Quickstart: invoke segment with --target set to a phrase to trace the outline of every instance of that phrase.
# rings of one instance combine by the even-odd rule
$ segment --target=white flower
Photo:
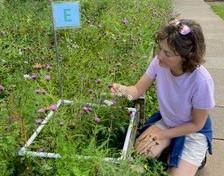
[[[25,80],[31,80],[31,76],[27,74],[25,74],[24,77]]]

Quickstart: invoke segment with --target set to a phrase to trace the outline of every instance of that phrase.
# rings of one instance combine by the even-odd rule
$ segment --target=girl
[[[213,108],[215,104],[214,99],[214,87],[212,78],[206,69],[200,64],[204,63],[205,45],[204,37],[200,25],[192,20],[182,19],[180,20],[173,20],[159,30],[156,35],[156,42],[158,45],[158,53],[152,61],[145,73],[135,85],[129,86],[114,83],[110,89],[113,94],[121,94],[130,98],[136,99],[144,93],[152,84],[155,80],[156,85],[156,89],[160,112],[155,113],[152,117],[147,120],[144,126],[141,130],[141,135],[136,139],[135,147],[138,153],[153,157],[158,157],[165,148],[170,147],[169,163],[169,168],[168,172],[173,176],[194,176],[206,155],[207,149],[211,155],[211,148],[212,132],[211,121],[209,115],[209,110]]]

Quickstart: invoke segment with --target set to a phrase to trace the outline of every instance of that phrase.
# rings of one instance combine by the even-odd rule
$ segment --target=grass
[[[78,175],[138,175],[135,171],[128,169],[131,163],[124,161],[117,165],[113,165],[103,162],[103,158],[107,156],[118,156],[122,143],[122,137],[128,124],[128,115],[123,108],[132,104],[123,98],[116,98],[117,105],[109,109],[102,107],[96,108],[90,113],[84,113],[82,109],[86,102],[97,103],[102,97],[109,98],[108,83],[117,82],[124,84],[134,84],[145,71],[150,61],[152,50],[154,46],[153,36],[161,24],[169,18],[170,10],[170,2],[166,0],[144,0],[140,1],[118,0],[103,0],[99,1],[89,0],[80,0],[82,29],[72,30],[63,30],[57,31],[59,50],[62,67],[63,93],[62,98],[73,100],[73,105],[60,108],[32,145],[30,149],[59,153],[63,156],[60,160],[56,160],[17,156],[18,149],[22,146],[37,127],[37,121],[43,119],[46,114],[37,111],[41,108],[46,108],[51,104],[55,104],[60,97],[58,93],[58,81],[54,49],[51,13],[51,3],[47,0],[38,1],[30,0],[2,0],[0,4],[0,26],[0,83],[5,89],[0,92],[0,111],[1,115],[0,122],[0,163],[1,175]],[[133,164],[138,164],[145,167],[145,175],[166,175],[161,164],[155,160],[149,160],[141,156],[137,156]],[[149,114],[158,109],[154,91],[152,90],[146,93],[147,104],[146,113]],[[76,154],[94,156],[94,160],[88,161],[76,158]],[[25,79],[24,75],[32,76],[36,75],[36,79]],[[96,123],[95,116],[101,119],[100,123]],[[44,76],[50,75],[51,79],[47,81]],[[43,91],[37,94],[37,90]]]
[[[224,19],[224,3],[221,4],[220,2],[220,4],[212,5],[211,6],[214,12],[223,19]]]

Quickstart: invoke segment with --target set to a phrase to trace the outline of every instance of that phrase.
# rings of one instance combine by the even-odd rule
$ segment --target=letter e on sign
[[[81,27],[80,26],[80,6],[78,2],[66,2],[62,1],[64,2],[52,2],[52,6],[53,12],[52,10],[53,16],[53,20],[55,29],[75,28]]]

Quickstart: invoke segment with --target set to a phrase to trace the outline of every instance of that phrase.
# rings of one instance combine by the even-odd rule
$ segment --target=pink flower
[[[38,78],[36,74],[32,74],[31,77],[32,80],[37,80],[37,78]]]
[[[99,116],[96,116],[95,118],[95,122],[98,123],[102,122],[101,121],[101,118],[100,120]]]
[[[93,111],[91,107],[88,105],[87,105],[83,107],[83,111],[87,113],[92,112]]]
[[[58,107],[57,106],[56,104],[51,104],[49,108],[50,110],[55,111],[56,111]]]
[[[50,81],[51,79],[50,75],[45,75],[45,79],[46,81]]]
[[[124,18],[122,21],[124,25],[128,25],[129,23],[129,22],[127,18]]]
[[[47,70],[51,70],[52,69],[52,65],[50,64],[46,64],[45,67]]]
[[[43,119],[39,118],[35,120],[35,122],[38,126],[39,125],[42,123]]]

